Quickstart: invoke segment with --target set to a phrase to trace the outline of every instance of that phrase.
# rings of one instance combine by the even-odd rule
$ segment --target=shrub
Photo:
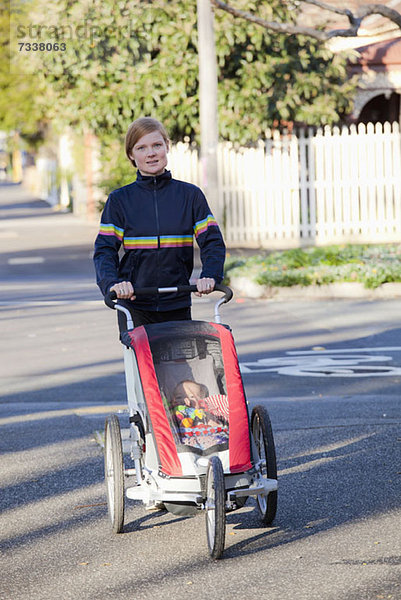
[[[260,285],[286,287],[297,285],[305,286],[312,285],[323,285],[335,282],[361,282],[368,288],[375,288],[387,282],[401,281],[401,244],[362,245],[351,244],[343,245],[302,249],[293,249],[285,251],[260,253],[249,257],[233,257],[226,262],[225,272],[226,272],[225,282],[229,283],[231,276],[247,276]]]

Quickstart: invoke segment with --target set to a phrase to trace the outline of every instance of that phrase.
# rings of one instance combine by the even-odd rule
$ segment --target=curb
[[[362,283],[342,282],[319,286],[304,286],[278,287],[262,286],[245,277],[233,277],[230,281],[230,286],[234,291],[237,296],[247,297],[254,299],[287,300],[309,299],[307,300],[332,299],[388,299],[401,297],[401,283],[397,282],[386,283],[374,289],[366,289]]]

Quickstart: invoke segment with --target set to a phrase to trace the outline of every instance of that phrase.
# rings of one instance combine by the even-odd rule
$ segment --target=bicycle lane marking
[[[401,352],[401,346],[391,346],[389,347],[367,348],[349,348],[328,350],[288,351],[282,356],[267,358],[262,358],[255,361],[240,361],[240,369],[242,374],[271,373],[277,373],[281,375],[311,377],[374,377],[401,376],[401,366],[379,365],[374,363],[390,363],[393,359],[392,355],[382,354],[370,354],[376,352]]]

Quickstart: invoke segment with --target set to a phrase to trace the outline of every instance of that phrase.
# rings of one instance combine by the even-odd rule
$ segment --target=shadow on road
[[[259,553],[269,549],[298,541],[332,529],[387,513],[400,507],[400,468],[394,457],[399,456],[400,436],[398,424],[358,425],[346,427],[328,427],[278,430],[275,434],[279,469],[279,494],[278,513],[273,527],[265,529],[260,523],[256,509],[252,510],[250,505],[227,516],[233,532],[250,532],[237,543],[233,537],[228,538],[224,558],[229,559],[242,555]],[[0,448],[9,469],[13,461],[27,466],[19,469],[14,480],[3,486],[0,506],[4,511],[20,509],[25,505],[38,504],[74,491],[102,484],[103,476],[102,456],[99,448],[89,444],[94,430],[102,426],[104,417],[95,414],[93,418],[84,419],[76,415],[52,416],[46,419],[33,413],[29,415],[29,423],[23,420],[27,415],[25,403],[25,413],[21,415],[21,422],[8,423],[6,418],[0,428]],[[74,518],[35,530],[32,526],[29,533],[6,540],[6,549],[30,542],[39,537],[55,535],[57,528],[64,529],[75,525],[79,518]],[[126,535],[146,530],[148,518],[142,518],[126,524]],[[177,520],[166,514],[158,522],[166,527],[175,525]],[[104,517],[104,507],[92,509],[93,517]],[[103,386],[98,378],[88,383],[98,389]],[[25,402],[37,401],[36,394],[26,394]],[[98,492],[89,500],[93,503],[100,502]],[[30,476],[30,465],[34,472]]]
[[[279,474],[279,492],[278,511],[273,529],[262,531],[229,547],[224,556],[233,558],[239,554],[252,554],[319,534],[328,530],[371,518],[400,508],[401,479],[399,465],[394,458],[400,449],[399,424],[381,426],[358,426],[340,430],[333,428],[276,433]],[[256,511],[249,513],[240,511],[230,515],[229,522],[234,525],[234,530],[261,528]],[[294,446],[304,451],[292,456],[291,450]]]

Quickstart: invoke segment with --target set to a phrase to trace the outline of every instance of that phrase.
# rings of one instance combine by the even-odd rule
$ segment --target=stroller
[[[248,496],[255,496],[262,523],[269,526],[275,517],[277,505],[277,473],[274,441],[269,416],[262,405],[254,406],[250,420],[231,329],[221,323],[219,307],[233,298],[231,289],[217,284],[214,288],[225,295],[216,302],[214,322],[192,321],[178,321],[144,325],[134,329],[131,314],[124,306],[118,305],[114,291],[105,298],[106,305],[126,314],[128,329],[120,334],[124,348],[124,361],[130,425],[129,440],[131,468],[125,468],[120,424],[117,415],[108,415],[105,425],[105,475],[108,509],[113,531],[118,534],[124,529],[124,497],[142,501],[149,509],[153,505],[162,505],[173,514],[192,515],[204,510],[206,517],[206,530],[209,555],[215,559],[222,557],[225,541],[226,513],[244,506]],[[147,288],[135,290],[136,295],[198,290],[195,285],[170,288]],[[125,485],[125,478],[135,477],[133,485]]]

